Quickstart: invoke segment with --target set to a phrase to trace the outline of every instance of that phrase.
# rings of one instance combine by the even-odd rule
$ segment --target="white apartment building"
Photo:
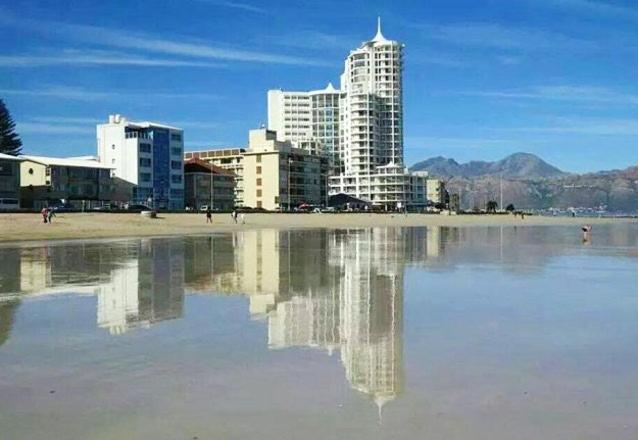
[[[341,88],[344,93],[341,103],[342,126],[341,138],[344,149],[344,161],[345,175],[374,173],[376,167],[391,164],[403,164],[403,125],[402,102],[402,44],[396,41],[387,40],[382,34],[379,21],[377,34],[371,41],[365,42],[357,49],[353,50],[345,61],[344,72],[341,76]]]
[[[339,132],[339,109],[341,97],[341,92],[330,83],[325,89],[306,92],[294,92],[279,90],[268,90],[268,129],[276,132],[278,141],[289,141],[297,148],[307,149],[315,153],[320,153],[328,155],[338,163],[341,154]]]
[[[403,96],[402,92],[403,46],[400,42],[386,39],[382,34],[379,20],[376,36],[351,52],[345,61],[339,90],[335,90],[330,84],[325,90],[308,92],[286,92],[279,90],[268,91],[268,124],[270,129],[278,132],[278,139],[291,141],[300,148],[308,149],[317,148],[315,142],[322,146],[324,152],[332,158],[332,176],[329,180],[330,195],[342,193],[368,201],[375,205],[388,209],[426,206],[426,176],[410,174],[404,167],[403,148]]]
[[[183,130],[175,127],[149,122],[132,122],[119,115],[110,115],[108,123],[97,125],[97,148],[100,162],[113,168],[114,176],[134,185],[131,203],[151,204],[153,208],[170,209],[183,209],[184,203]]]

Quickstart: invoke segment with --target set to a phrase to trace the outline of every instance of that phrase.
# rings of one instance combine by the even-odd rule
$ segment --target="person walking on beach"
[[[41,210],[41,214],[43,218],[43,223],[47,223],[48,221],[48,211],[46,207],[45,207]]]
[[[237,224],[237,216],[238,214],[236,210],[234,208],[233,211],[231,213],[231,217],[234,223]]]
[[[206,223],[212,223],[212,211],[210,207],[207,207],[206,212]]]
[[[47,216],[49,224],[53,223],[52,222],[52,219],[55,215],[55,210],[53,209],[48,209],[47,212]]]

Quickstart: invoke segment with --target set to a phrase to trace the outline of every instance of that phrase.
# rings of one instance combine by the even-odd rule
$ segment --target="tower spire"
[[[377,18],[377,32],[375,36],[372,41],[375,42],[387,41],[383,35],[381,29],[381,18],[379,15]]]

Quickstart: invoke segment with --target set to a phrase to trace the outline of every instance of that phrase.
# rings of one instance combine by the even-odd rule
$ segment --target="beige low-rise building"
[[[427,178],[427,198],[428,202],[435,205],[444,204],[446,201],[446,194],[445,183],[439,179]]]
[[[246,148],[222,148],[218,149],[211,149],[207,150],[184,152],[184,160],[187,161],[191,159],[199,159],[221,168],[231,171],[234,175],[234,202],[235,206],[244,206],[243,164],[243,155]]]
[[[249,147],[244,154],[243,180],[244,186],[244,202],[246,206],[271,210],[289,210],[304,204],[315,205],[323,205],[327,203],[327,178],[329,170],[329,161],[328,157],[293,147],[289,141],[277,141],[276,132],[265,129],[250,130],[249,139]]]
[[[229,211],[234,208],[234,174],[230,171],[219,167],[199,159],[194,158],[184,161],[185,193],[185,203],[187,208],[198,210],[202,210],[210,207],[214,210]]]
[[[20,199],[20,159],[14,156],[0,153],[0,211],[5,210],[16,209],[20,207],[19,199]]]
[[[112,167],[93,160],[82,158],[60,158],[24,155],[19,157],[22,161],[20,165],[21,203],[23,208],[33,208],[37,209],[64,201],[78,208],[89,208],[94,205],[98,205],[112,201],[113,182],[111,178]]]

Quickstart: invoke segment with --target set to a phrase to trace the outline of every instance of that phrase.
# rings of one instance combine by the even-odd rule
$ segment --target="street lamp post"
[[[291,206],[292,206],[291,199],[291,170],[292,158],[288,156],[288,198],[288,211],[292,211]]]
[[[214,186],[213,184],[214,176],[212,164],[209,164],[210,168],[210,199],[209,206],[211,211],[213,211],[213,207],[214,199],[213,201]]]

